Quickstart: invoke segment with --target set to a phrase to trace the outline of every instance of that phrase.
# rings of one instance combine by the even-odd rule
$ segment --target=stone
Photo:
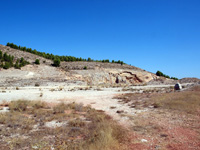
[[[125,111],[121,110],[117,110],[116,113],[123,113]]]
[[[141,139],[141,142],[149,142],[145,139]]]
[[[176,83],[174,87],[175,90],[181,90],[182,88],[181,84],[180,83]]]

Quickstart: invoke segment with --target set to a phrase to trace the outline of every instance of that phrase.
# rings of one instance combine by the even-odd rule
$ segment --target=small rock
[[[136,106],[135,105],[131,105],[130,108],[135,108]]]
[[[121,110],[117,110],[116,113],[123,113],[125,111]]]
[[[149,105],[149,108],[153,108],[155,107],[151,105],[150,107]]]
[[[141,142],[149,142],[145,139],[142,139]]]
[[[167,137],[169,135],[165,134],[162,134],[159,136],[163,137]]]

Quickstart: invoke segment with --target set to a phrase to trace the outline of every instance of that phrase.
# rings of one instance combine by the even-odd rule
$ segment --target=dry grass
[[[200,86],[196,86],[184,91],[165,93],[152,92],[150,93],[129,93],[116,96],[115,99],[119,99],[117,100],[121,103],[126,103],[132,108],[137,109],[152,108],[156,108],[173,110],[180,111],[188,113],[193,113],[200,112]]]
[[[163,94],[153,97],[152,99],[158,107],[160,107],[166,109],[176,110],[185,112],[190,113],[195,113],[199,111],[200,109],[200,87],[193,87],[191,90],[182,92],[177,92],[173,93]]]
[[[96,149],[97,150],[108,149],[106,150],[116,149],[120,149],[124,148],[123,144],[126,134],[126,130],[120,126],[108,116],[101,112],[96,111],[89,106],[85,107],[81,104],[72,103],[70,104],[66,104],[62,103],[54,106],[55,107],[49,107],[46,103],[38,101],[39,102],[19,100],[21,101],[14,101],[9,104],[10,112],[0,114],[0,124],[3,128],[0,129],[0,146],[6,149],[57,149],[61,149],[92,150]],[[51,127],[47,127],[46,124],[53,121],[58,123],[58,127],[54,122]]]
[[[184,91],[167,93],[152,93],[134,94],[132,93],[119,95],[117,98],[123,103],[132,104],[136,106],[132,109],[141,109],[148,108],[148,110],[144,112],[139,113],[135,115],[129,115],[123,114],[131,120],[133,124],[132,129],[136,136],[135,140],[133,144],[133,149],[184,149],[200,149],[199,141],[200,141],[199,123],[200,119],[200,85]],[[141,142],[141,139],[145,139],[149,141],[146,143]],[[140,138],[137,142],[137,135]],[[155,107],[148,107],[153,106]]]

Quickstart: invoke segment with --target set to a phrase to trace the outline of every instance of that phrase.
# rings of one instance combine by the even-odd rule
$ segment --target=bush
[[[35,62],[35,64],[39,65],[40,63],[39,59],[36,59]]]
[[[22,57],[21,56],[20,63],[24,62],[24,58]]]
[[[0,60],[3,56],[2,51],[0,49]]]
[[[87,66],[83,66],[85,67],[82,69],[87,70]]]
[[[60,104],[53,107],[53,113],[55,114],[60,113],[64,113],[65,109],[66,109],[66,105],[64,103],[60,103]]]
[[[171,79],[178,80],[178,78],[174,77],[169,78],[171,77],[165,74],[160,71],[157,71],[156,74],[158,76],[160,76]]]
[[[56,58],[58,59],[54,59],[54,61],[53,66],[58,67],[60,66],[60,59]]]
[[[175,77],[171,77],[171,79],[177,80],[179,79]]]
[[[27,101],[20,100],[18,101],[12,101],[9,105],[10,110],[13,111],[21,111],[19,112],[24,111],[26,110],[28,105]]]
[[[163,73],[161,71],[157,71],[156,74],[158,76],[163,76]]]
[[[5,69],[9,69],[11,66],[9,62],[5,62],[5,65],[3,65],[4,70]]]

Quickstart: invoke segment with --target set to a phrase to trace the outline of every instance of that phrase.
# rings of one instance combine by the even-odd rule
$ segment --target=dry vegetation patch
[[[12,101],[9,105],[10,111],[5,113],[0,113],[0,147],[6,149],[72,149],[83,150],[87,149],[89,150],[100,149],[98,150],[107,149],[125,149],[123,142],[126,136],[126,130],[122,127],[117,124],[111,117],[106,115],[102,112],[97,111],[88,106],[86,108],[81,104],[72,103],[70,104],[65,104],[63,103],[50,107],[44,102],[26,101]]]
[[[165,109],[176,110],[188,113],[192,113],[195,114],[199,113],[200,109],[200,86],[196,86],[186,91],[180,92],[175,92],[167,94],[164,94],[158,95],[152,98],[152,100],[157,106],[162,108]]]
[[[132,130],[136,135],[133,140],[134,142],[131,144],[133,149],[157,149],[161,150],[166,149],[172,150],[179,149],[183,150],[188,149],[186,150],[200,149],[200,113],[200,86],[196,86],[188,90],[178,92],[166,93],[136,94],[130,93],[117,96],[122,103],[134,104],[136,106],[132,109],[148,109],[148,111],[139,113],[135,115],[130,117],[133,123]],[[145,143],[141,142],[142,138],[148,141]]]

